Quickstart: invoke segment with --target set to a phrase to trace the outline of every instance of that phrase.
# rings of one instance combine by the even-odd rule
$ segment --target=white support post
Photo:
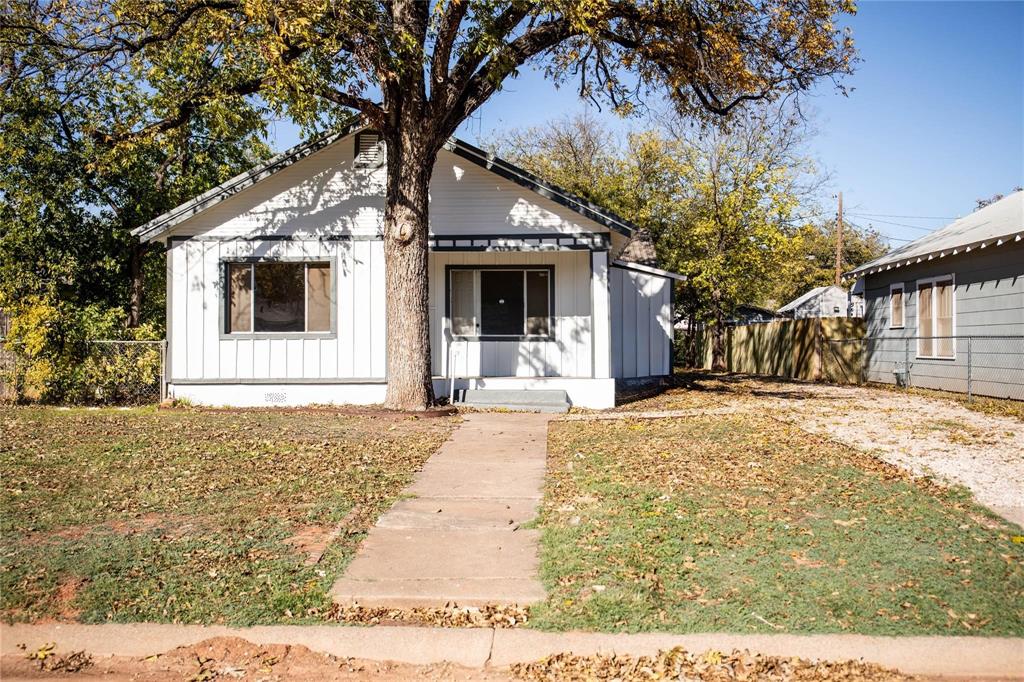
[[[593,378],[611,378],[611,340],[610,297],[608,263],[608,251],[592,251],[591,255],[592,277],[591,283],[592,293],[592,320]]]

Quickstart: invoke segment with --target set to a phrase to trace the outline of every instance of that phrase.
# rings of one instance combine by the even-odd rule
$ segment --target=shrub
[[[148,324],[132,329],[126,327],[124,310],[93,305],[80,308],[42,296],[34,296],[22,301],[10,311],[7,349],[14,354],[13,368],[3,380],[12,386],[18,400],[52,403],[91,403],[138,402],[142,392],[147,399],[152,391],[141,392],[139,388],[158,386],[161,365],[159,347],[155,345],[97,344],[94,340],[159,340],[160,334],[153,324]]]

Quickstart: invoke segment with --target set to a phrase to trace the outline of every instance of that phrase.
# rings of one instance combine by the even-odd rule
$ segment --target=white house
[[[383,217],[386,151],[372,130],[353,128],[296,147],[134,230],[143,242],[159,241],[166,246],[167,277],[168,395],[200,404],[244,406],[382,402],[386,391]],[[616,383],[665,376],[672,371],[672,281],[682,276],[650,266],[619,259],[635,230],[629,223],[467,143],[452,139],[438,157],[431,186],[430,227],[430,327],[435,392],[447,396],[449,389],[564,390],[571,404],[596,408],[613,406]]]

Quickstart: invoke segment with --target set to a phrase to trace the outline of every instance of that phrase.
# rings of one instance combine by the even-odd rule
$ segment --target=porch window
[[[330,262],[257,262],[253,263],[228,263],[226,276],[227,288],[226,333],[325,333],[331,331],[331,282]]]
[[[917,281],[918,299],[917,303],[918,325],[918,357],[951,359],[955,358],[954,317],[954,283],[952,275],[932,278]]]
[[[895,329],[904,328],[905,324],[904,319],[904,287],[902,283],[890,285],[890,322],[889,327]]]
[[[520,338],[547,337],[551,334],[552,287],[553,267],[536,268],[451,268],[449,280],[449,294],[451,327],[454,335],[468,337]]]

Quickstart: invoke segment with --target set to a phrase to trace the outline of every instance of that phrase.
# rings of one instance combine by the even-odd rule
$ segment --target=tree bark
[[[435,143],[409,126],[387,136],[387,187],[384,217],[385,261],[386,334],[387,389],[385,406],[393,409],[422,410],[434,404],[429,332],[428,271],[429,250],[428,245],[429,183],[438,149]]]
[[[141,324],[141,320],[144,292],[143,258],[144,254],[144,246],[138,243],[133,243],[129,258],[130,280],[129,303],[127,322],[128,328],[136,328]]]

